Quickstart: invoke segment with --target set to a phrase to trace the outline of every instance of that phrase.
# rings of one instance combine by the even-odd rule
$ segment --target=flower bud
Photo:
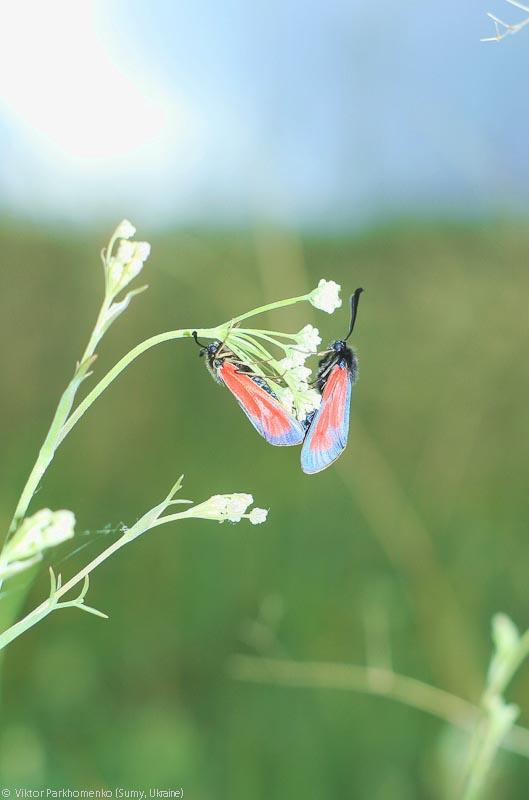
[[[107,264],[107,289],[113,298],[126,287],[142,271],[144,263],[149,256],[151,247],[148,242],[143,242],[126,241],[122,239],[119,244],[116,255],[109,258]]]
[[[118,226],[115,231],[114,236],[116,238],[130,239],[134,236],[136,232],[136,228],[125,218]]]
[[[122,239],[119,244],[118,250],[116,256],[117,260],[123,263],[130,261],[134,257],[135,251],[135,243],[127,241]]]
[[[253,501],[252,495],[246,494],[234,494],[228,502],[227,509],[227,517],[230,522],[239,522],[242,518],[249,506]]]
[[[73,537],[74,535],[75,518],[73,512],[66,510],[52,511],[48,509],[42,509],[30,517],[23,520],[18,529],[8,543],[2,560],[8,563],[33,558],[40,555],[45,549],[55,546]]]
[[[307,387],[304,391],[299,392],[296,398],[296,404],[297,416],[299,420],[304,420],[309,413],[319,408],[321,401],[321,395],[317,390]]]
[[[252,495],[243,493],[234,493],[226,495],[215,495],[211,497],[206,501],[196,506],[190,508],[178,515],[181,518],[194,518],[215,520],[221,523],[227,520],[234,523],[239,522],[244,518],[248,518],[254,524],[259,524],[266,519],[267,511],[260,509],[254,509],[247,515],[248,507],[253,503],[253,499]]]
[[[267,520],[268,510],[255,507],[257,508],[252,509],[249,515],[249,519],[251,524],[255,525],[263,523]]]
[[[332,313],[343,304],[339,296],[340,289],[340,285],[333,281],[328,281],[322,278],[319,282],[318,287],[314,289],[309,298],[312,305],[318,309],[328,313]]]
[[[298,333],[298,342],[304,349],[310,353],[316,352],[318,347],[321,343],[322,340],[319,334],[319,330],[310,324],[308,324]]]

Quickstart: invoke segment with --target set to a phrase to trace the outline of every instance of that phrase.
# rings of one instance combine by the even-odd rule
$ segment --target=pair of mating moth
[[[355,325],[360,294],[364,291],[359,287],[351,297],[351,317],[349,329],[345,337],[331,343],[327,351],[321,354],[315,385],[322,396],[318,409],[309,413],[304,421],[299,421],[284,408],[264,378],[253,373],[250,367],[242,363],[223,342],[216,341],[204,346],[198,340],[196,330],[192,334],[197,344],[201,347],[200,355],[206,357],[206,366],[215,380],[229,389],[256,430],[272,445],[279,446],[303,445],[301,452],[301,465],[304,472],[310,474],[320,472],[334,462],[345,449],[348,437],[351,391],[358,374],[358,360],[356,354],[346,345]]]

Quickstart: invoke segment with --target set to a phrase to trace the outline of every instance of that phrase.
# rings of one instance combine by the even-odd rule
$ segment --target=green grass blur
[[[5,662],[0,743],[0,781],[7,786],[97,788],[183,787],[192,800],[291,800],[304,797],[385,800],[441,800],[455,796],[452,782],[468,740],[437,720],[390,701],[353,694],[241,684],[229,678],[226,666],[231,653],[250,652],[244,636],[264,601],[281,603],[285,611],[277,632],[285,653],[296,659],[366,662],[366,635],[376,642],[378,628],[388,626],[394,668],[474,700],[478,699],[490,653],[490,617],[504,610],[522,627],[529,626],[528,548],[529,332],[529,232],[492,222],[480,227],[405,224],[350,238],[298,237],[286,231],[139,233],[153,243],[153,254],[144,272],[150,285],[103,342],[95,371],[98,377],[137,341],[171,327],[209,326],[263,303],[306,291],[322,276],[340,281],[346,291],[365,286],[355,336],[362,371],[353,399],[350,445],[338,465],[313,478],[300,473],[298,449],[273,449],[257,436],[228,394],[210,380],[191,340],[165,344],[145,355],[98,401],[60,450],[32,507],[66,507],[75,510],[82,552],[65,545],[52,562],[66,577],[111,541],[120,522],[130,523],[163,497],[180,472],[186,473],[183,496],[201,500],[216,492],[246,491],[271,512],[266,527],[193,521],[159,529],[120,553],[94,574],[88,602],[111,614],[107,623],[71,610],[56,614],[10,646]],[[62,390],[87,337],[99,302],[102,276],[97,254],[108,233],[91,236],[5,225],[0,231],[4,281],[0,295],[1,439],[0,517],[5,528]],[[344,334],[348,321],[345,309],[331,317],[304,306],[276,313],[265,322],[295,330],[308,321],[319,326],[325,341]],[[529,764],[519,756],[501,753],[491,797],[526,798]],[[509,695],[522,706],[521,724],[529,725],[529,670],[523,669]],[[48,589],[43,569],[26,602],[36,604]]]

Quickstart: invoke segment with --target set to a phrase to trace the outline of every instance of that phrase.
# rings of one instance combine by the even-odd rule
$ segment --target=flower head
[[[112,299],[126,287],[141,271],[145,262],[150,254],[150,244],[146,242],[131,241],[131,237],[135,234],[136,230],[128,220],[123,220],[116,229],[110,241],[109,247],[103,253],[103,259],[105,270],[107,289],[107,293]]]
[[[75,515],[69,510],[59,510],[54,512],[49,509],[42,509],[30,517],[24,519],[17,530],[9,541],[2,555],[0,566],[0,579],[6,578],[29,567],[41,559],[43,551],[74,537]]]
[[[297,334],[297,339],[302,348],[309,353],[313,353],[317,351],[318,346],[320,345],[322,340],[318,329],[310,324],[308,324]]]
[[[309,382],[311,370],[305,366],[299,365],[291,357],[287,357],[278,362],[278,367],[282,373],[282,378],[286,384],[287,388],[278,393],[279,400],[289,413],[294,413],[299,420],[304,420],[308,414],[319,406],[321,399],[320,393],[310,387]]]
[[[341,286],[332,280],[328,281],[322,278],[319,282],[318,287],[311,292],[310,297],[310,301],[313,306],[328,313],[332,313],[343,304],[339,296]]]
[[[303,367],[307,358],[309,353],[297,347],[285,347],[285,357],[278,362],[279,368],[283,370],[298,367]]]
[[[118,226],[115,231],[114,236],[116,238],[129,239],[133,237],[136,232],[136,228],[125,218]]]
[[[316,289],[310,294],[260,307],[253,312],[237,317],[226,325],[221,334],[221,338],[227,349],[232,351],[239,363],[244,364],[250,376],[262,378],[269,390],[289,413],[304,421],[308,413],[318,407],[320,400],[319,393],[312,388],[311,369],[305,366],[306,360],[317,351],[322,340],[317,328],[310,324],[306,325],[297,333],[247,328],[240,326],[242,320],[268,309],[278,308],[298,302],[310,300],[313,305],[330,313],[342,304],[339,296],[340,286],[335,282],[322,279]]]
[[[249,519],[251,524],[255,525],[264,523],[267,520],[268,510],[256,507],[252,509],[249,515]]]
[[[121,238],[116,256],[116,262],[126,263],[130,261],[134,258],[135,254],[136,246],[134,242],[131,242]]]
[[[286,380],[288,375],[288,382],[292,381],[296,383],[302,382],[306,382],[308,378],[311,374],[311,370],[303,365],[305,359],[303,359],[300,364],[298,358],[290,354],[277,363],[279,369],[284,375]]]
[[[306,418],[307,415],[318,408],[321,403],[321,394],[313,388],[307,387],[306,389],[302,389],[298,394],[296,406],[298,419],[302,421]]]
[[[192,507],[181,513],[181,518],[194,518],[215,520],[221,523],[227,520],[234,523],[240,522],[244,518],[248,519],[254,524],[258,524],[266,520],[267,511],[255,508],[249,513],[247,513],[249,506],[253,503],[253,499],[252,495],[244,493],[235,493],[224,495],[215,495],[211,497],[206,501],[196,506]]]
[[[146,261],[150,254],[151,250],[151,245],[147,242],[141,241],[136,243],[136,257],[142,260],[142,262]]]
[[[146,242],[137,242],[124,240],[120,240],[116,255],[110,257],[107,263],[108,288],[113,297],[125,288],[141,271],[146,260],[150,253],[150,245]]]
[[[252,495],[240,493],[242,494],[233,494],[228,500],[226,510],[227,519],[231,522],[239,522],[242,518],[249,506],[253,503],[253,499]]]

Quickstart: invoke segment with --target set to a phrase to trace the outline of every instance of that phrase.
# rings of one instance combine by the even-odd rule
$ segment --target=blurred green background
[[[218,492],[246,491],[270,511],[268,524],[258,527],[191,521],[161,528],[128,547],[94,573],[89,602],[111,614],[108,623],[69,610],[56,614],[10,646],[5,659],[0,740],[0,778],[4,786],[95,788],[184,787],[187,798],[243,800],[348,797],[375,800],[437,800],[455,796],[451,779],[459,774],[467,739],[437,720],[393,702],[350,693],[253,685],[231,680],[226,667],[233,652],[251,652],[247,631],[262,607],[283,609],[277,632],[284,653],[296,659],[366,663],[366,638],[382,641],[387,627],[395,669],[476,701],[482,688],[490,651],[490,617],[502,609],[522,627],[528,626],[527,535],[528,342],[529,236],[525,227],[494,221],[477,225],[400,222],[355,236],[299,236],[282,227],[251,226],[243,233],[207,230],[138,231],[154,248],[144,272],[150,286],[105,338],[95,369],[99,377],[138,340],[172,327],[209,326],[268,301],[307,291],[323,276],[341,282],[345,291],[365,286],[355,337],[362,372],[353,399],[350,445],[336,466],[313,478],[301,474],[298,449],[273,449],[257,436],[228,393],[211,381],[191,340],[164,344],[142,357],[98,401],[61,448],[32,506],[74,509],[82,552],[69,543],[53,556],[52,565],[67,577],[112,540],[120,523],[130,524],[163,497],[180,472],[185,472],[184,496],[200,500]],[[87,338],[100,300],[102,276],[97,252],[109,234],[101,228],[88,232],[5,223],[0,230],[4,282],[0,298],[2,438],[0,513],[5,528],[61,393]],[[265,321],[294,331],[307,321],[319,326],[325,341],[341,335],[348,324],[345,308],[330,317],[304,305],[270,315]],[[527,798],[529,762],[502,752],[491,797]],[[523,670],[509,695],[522,705],[521,723],[529,725],[529,674]],[[37,604],[48,590],[44,568],[25,603]]]

